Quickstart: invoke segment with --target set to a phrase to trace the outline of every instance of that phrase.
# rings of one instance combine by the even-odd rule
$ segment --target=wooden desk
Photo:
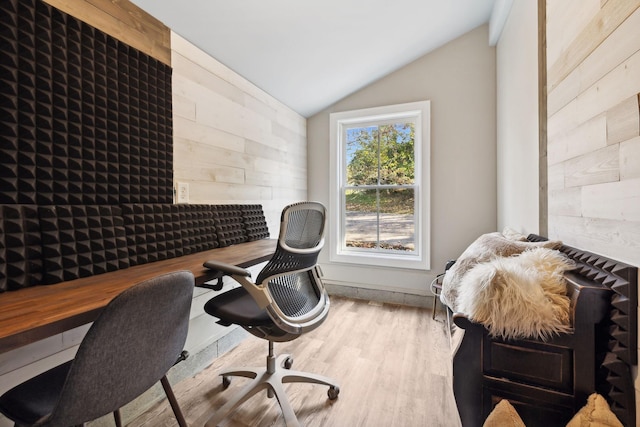
[[[201,285],[214,277],[209,270],[202,265],[205,261],[213,259],[244,267],[248,267],[269,260],[275,250],[277,239],[264,239],[211,250],[131,267],[125,269],[51,285],[41,285],[0,294],[0,353],[55,335],[95,320],[103,308],[118,294],[137,283],[161,274],[178,270],[188,270],[194,273],[196,285]]]

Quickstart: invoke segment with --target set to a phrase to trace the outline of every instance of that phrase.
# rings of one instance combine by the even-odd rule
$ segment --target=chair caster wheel
[[[228,376],[224,376],[223,375],[222,380],[223,389],[227,389],[230,386],[231,382],[231,378]]]
[[[334,400],[337,399],[340,391],[339,387],[335,386],[331,386],[328,391],[328,397],[330,400]]]
[[[293,357],[290,356],[286,358],[283,363],[283,367],[286,369],[291,369],[291,368],[293,364]]]

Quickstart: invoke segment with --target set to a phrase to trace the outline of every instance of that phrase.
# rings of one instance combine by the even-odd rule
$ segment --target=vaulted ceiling
[[[136,4],[195,45],[251,82],[305,117],[309,117],[348,95],[473,29],[492,20],[492,25],[500,5],[511,0],[273,0],[131,0]]]

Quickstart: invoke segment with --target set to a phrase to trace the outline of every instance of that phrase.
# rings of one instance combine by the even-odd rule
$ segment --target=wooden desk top
[[[248,267],[269,260],[275,250],[277,239],[264,239],[216,249],[131,267],[125,269],[51,285],[40,285],[0,294],[0,353],[55,335],[95,320],[103,308],[119,293],[139,282],[161,274],[178,270],[190,270],[195,276],[197,286],[213,278],[211,272],[202,265],[206,261],[212,259],[244,267]]]

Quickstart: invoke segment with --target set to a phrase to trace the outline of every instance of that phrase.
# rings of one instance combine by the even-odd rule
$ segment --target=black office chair
[[[156,383],[161,381],[180,426],[187,426],[165,374],[181,356],[188,332],[189,316],[195,281],[192,272],[178,271],[153,278],[140,283],[124,291],[110,302],[92,325],[81,343],[74,359],[39,375],[11,389],[0,397],[0,412],[16,423],[16,427],[64,427],[80,425],[113,412],[117,426],[121,425],[119,408],[132,401]]]
[[[253,379],[237,396],[222,406],[205,425],[216,426],[241,404],[260,390],[266,389],[269,397],[277,396],[287,427],[300,425],[282,387],[283,383],[302,382],[329,385],[328,395],[331,400],[338,398],[339,388],[336,382],[324,376],[290,370],[294,359],[287,353],[276,358],[272,343],[290,341],[316,328],[325,320],[329,310],[329,297],[321,281],[319,268],[316,264],[318,255],[324,244],[325,208],[320,203],[304,202],[288,206],[282,211],[280,232],[276,250],[271,259],[259,274],[255,284],[250,279],[250,274],[247,270],[234,266],[213,261],[206,262],[205,266],[231,276],[242,285],[217,296],[208,301],[204,308],[207,313],[220,319],[218,323],[225,325],[238,324],[255,336],[269,341],[266,368],[249,368],[231,369],[220,374],[225,388],[230,384],[229,376],[239,376]]]

